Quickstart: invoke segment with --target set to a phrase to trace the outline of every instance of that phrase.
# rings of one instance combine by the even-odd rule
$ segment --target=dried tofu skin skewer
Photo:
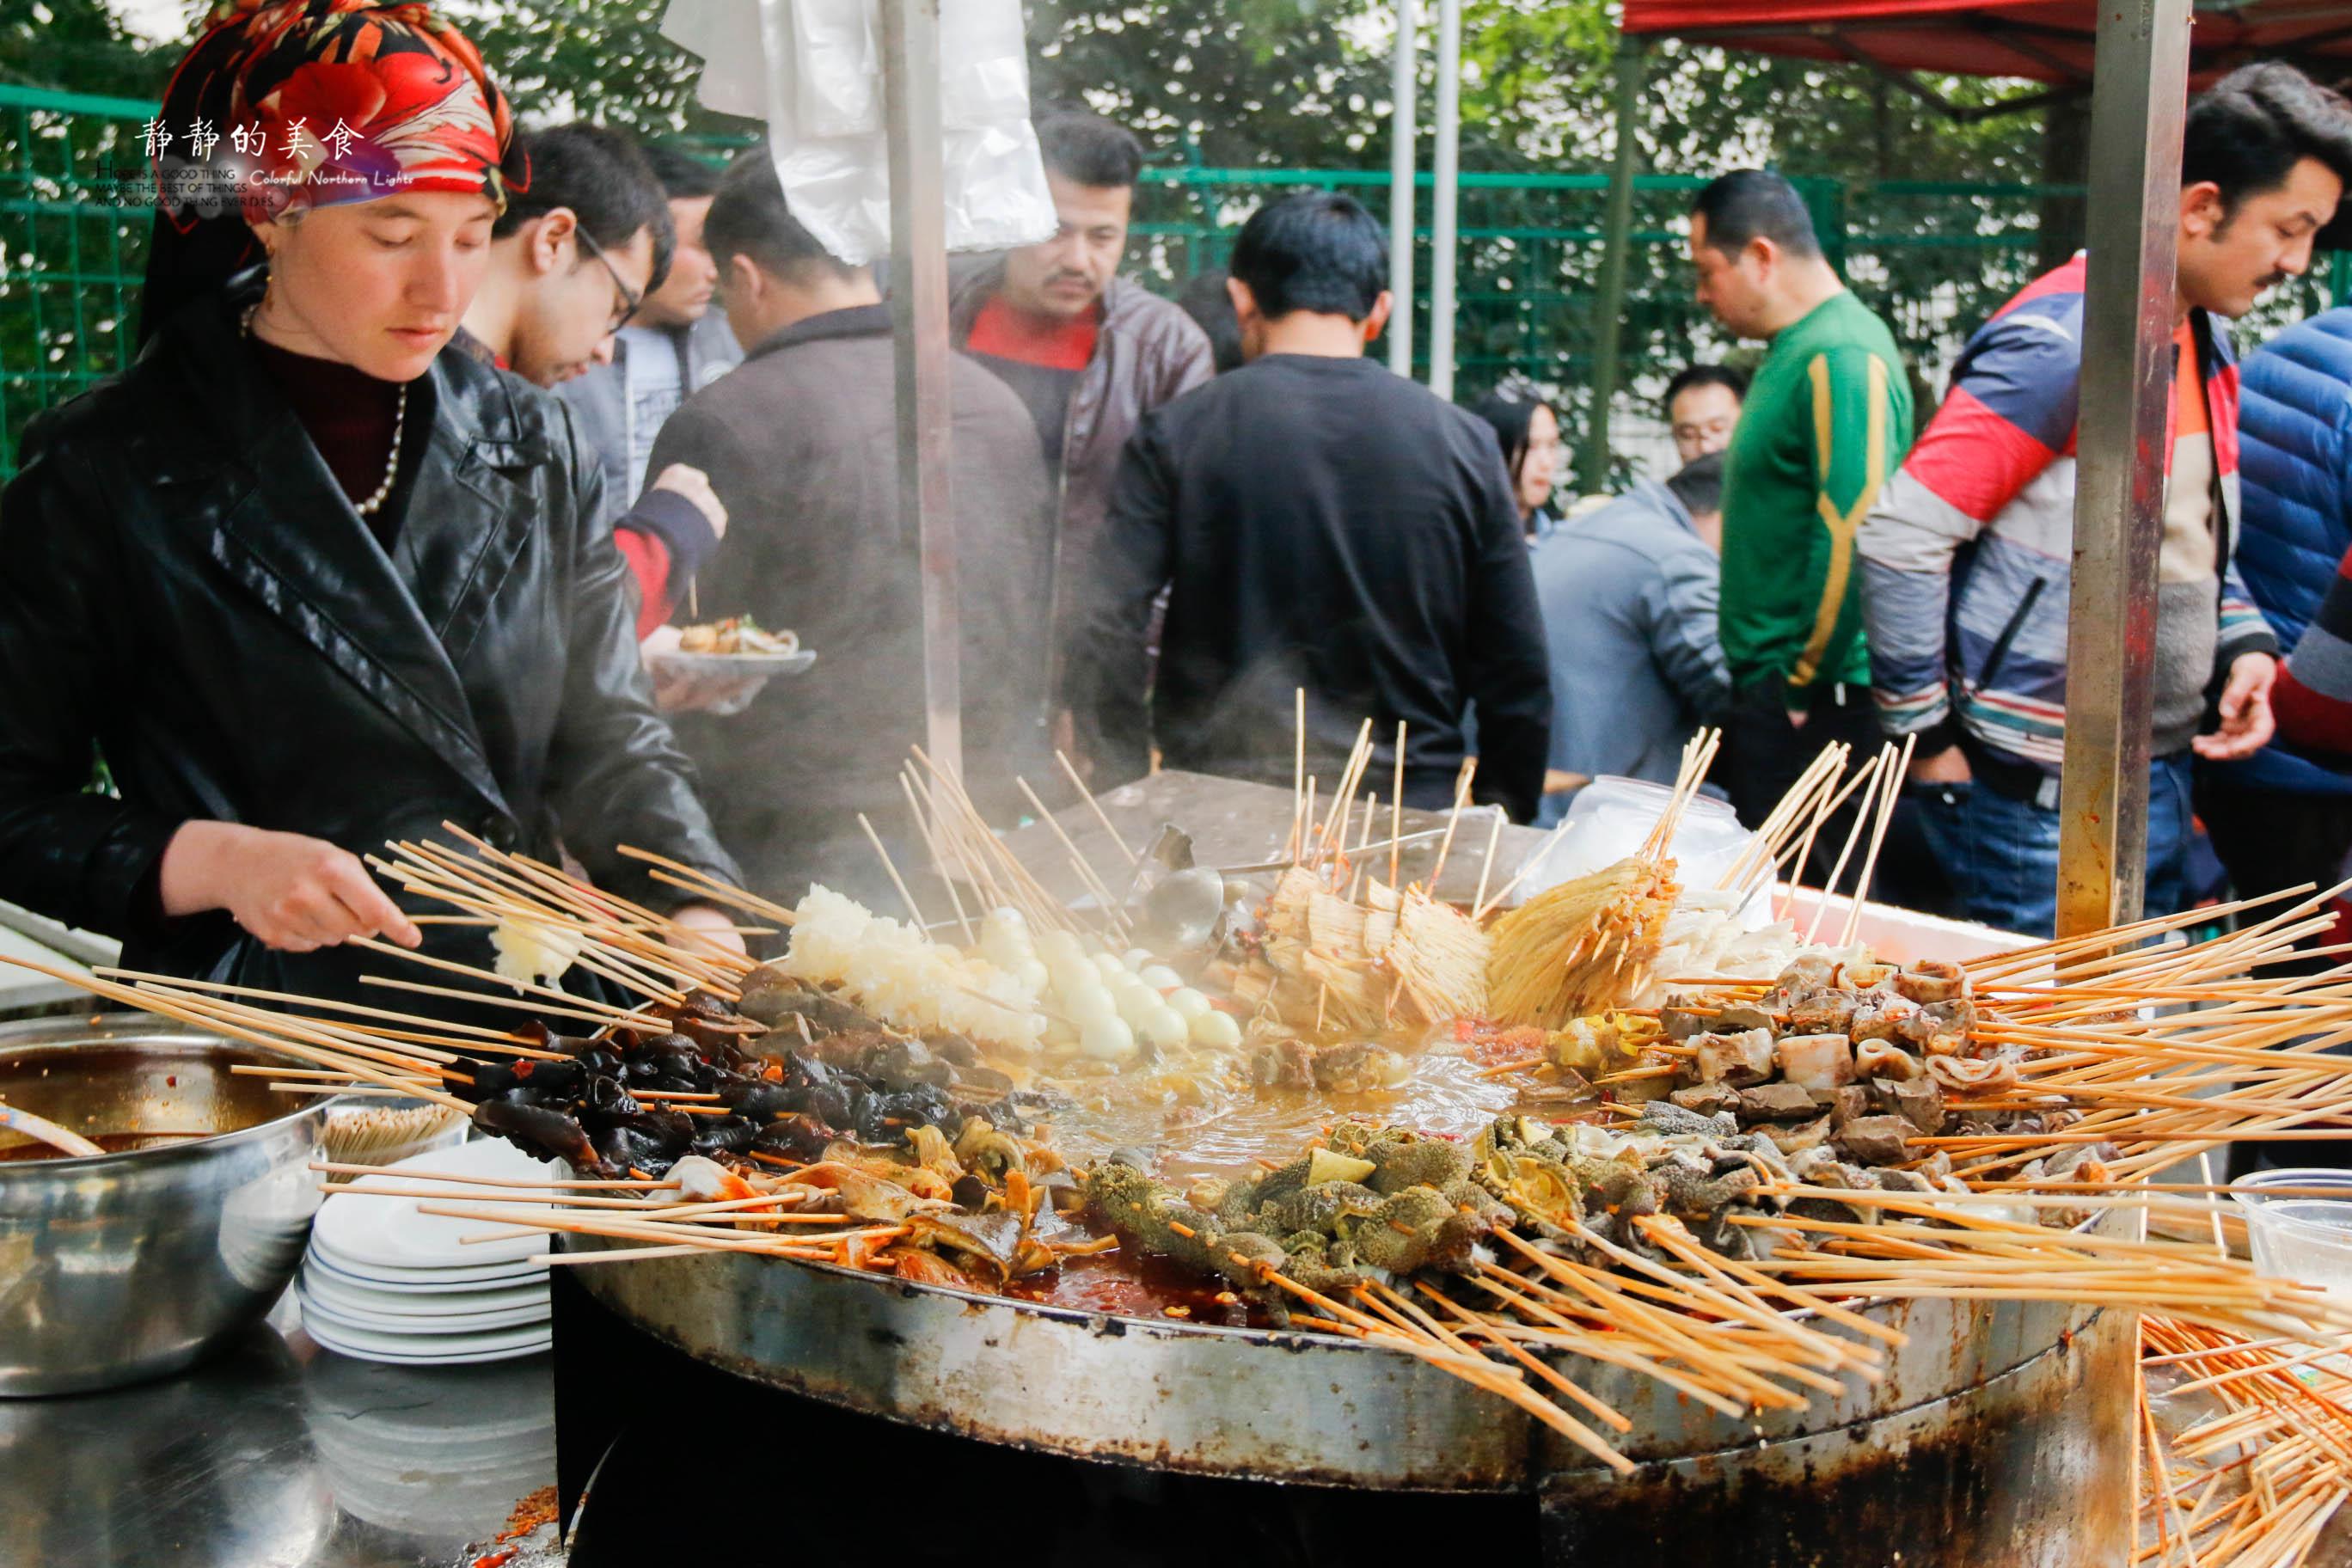
[[[1489,1005],[1489,971],[1494,939],[1465,913],[1415,889],[1406,892],[1384,959],[1400,982],[1403,994],[1423,1023],[1486,1016]]]
[[[1487,973],[1491,1015],[1500,1022],[1555,1029],[1610,1005],[1659,952],[1661,935],[1679,892],[1673,863],[1633,857],[1542,892],[1496,922]]]

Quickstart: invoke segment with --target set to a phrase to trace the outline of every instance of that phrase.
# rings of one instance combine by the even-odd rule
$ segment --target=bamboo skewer
[[[531,982],[514,982],[488,970],[410,951],[369,937],[354,937],[346,943],[447,972],[461,974],[534,998],[553,998],[578,1013],[629,1026],[646,1026],[657,1022],[643,1013],[597,1002]],[[450,992],[470,1000],[506,1001],[494,993],[483,997],[469,992]]]
[[[1504,823],[1503,816],[1498,813],[1493,825],[1482,860],[1479,879],[1473,902],[1474,910],[1483,911],[1487,888]]]
[[[1107,835],[1131,868],[1140,865],[1140,858],[1115,828],[1104,809],[1065,754],[1057,749],[1055,753],[1055,760]]]
[[[1797,895],[1802,889],[1804,869],[1810,865],[1817,835],[1856,792],[1864,788],[1874,775],[1876,758],[1840,783],[1834,775],[1827,780],[1816,798],[1803,835],[1793,854],[1789,878],[1789,897],[1776,912],[1779,918],[1792,918]],[[1835,870],[1817,897],[1816,914],[1825,906],[1832,888],[1838,876]]]
[[[753,966],[749,958],[711,948],[660,914],[528,857],[499,850],[456,824],[445,821],[443,828],[475,850],[478,859],[468,860],[429,842],[394,844],[394,850],[439,868],[441,875],[481,886],[495,886],[545,910],[550,905],[637,960],[707,984],[721,984],[726,974],[745,972]],[[692,945],[690,950],[656,940],[649,932],[675,931]],[[682,869],[682,863],[652,858]],[[621,854],[632,854],[628,847],[618,846]]]
[[[1288,857],[1292,864],[1297,865],[1304,855],[1306,823],[1311,816],[1312,808],[1306,793],[1305,751],[1306,738],[1306,704],[1303,686],[1295,688],[1294,818]]]
[[[614,1178],[582,1179],[562,1178],[532,1178],[403,1170],[396,1173],[402,1180],[442,1182],[468,1186],[532,1189],[606,1190],[673,1190],[681,1184],[677,1179]],[[387,1168],[379,1165],[322,1160],[310,1162],[306,1168],[313,1172],[341,1175],[382,1175]]]
[[[629,1262],[694,1255],[705,1249],[694,1245],[667,1244],[631,1247],[610,1247],[593,1251],[545,1253],[534,1255],[523,1261],[553,1266],[578,1266],[615,1262]]]
[[[1707,728],[1697,732],[1684,748],[1678,775],[1667,802],[1637,855],[1643,858],[1659,859],[1668,856],[1682,816],[1690,799],[1696,795],[1720,743],[1720,731]]]
[[[372,974],[362,974],[362,983],[420,994],[439,996],[478,1005],[499,1006],[529,1012],[539,1017],[562,1017],[605,1026],[652,1026],[659,1021],[643,1015],[614,1016],[613,1011],[592,1011],[583,1007],[550,1005],[521,996],[511,996]]]
[[[933,870],[950,898],[957,923],[968,945],[977,942],[977,936],[948,865],[939,837],[918,801],[911,775],[902,771],[899,784],[919,835],[923,840],[929,856]]]
[[[906,906],[918,931],[928,930],[929,923],[914,900],[910,891],[865,813],[860,812],[856,815],[860,826]]]
[[[1015,779],[1015,784],[1039,817],[1064,847],[1085,889],[1096,899],[1103,918],[1105,931],[1116,942],[1125,942],[1130,931],[1126,919],[1098,872],[1024,779]]]
[[[280,1043],[297,1043],[306,1049],[336,1052],[338,1068],[348,1072],[354,1064],[369,1067],[380,1087],[394,1081],[433,1081],[442,1077],[466,1078],[445,1064],[452,1059],[438,1052],[425,1058],[371,1041],[342,1026],[247,1006],[208,994],[182,992],[152,980],[141,984],[139,992],[166,999],[184,1019],[238,1026],[278,1037]]]
[[[1370,719],[1366,719],[1362,724],[1334,787],[1321,827],[1315,834],[1314,861],[1328,858],[1335,842],[1344,849],[1346,819],[1351,813],[1353,795],[1370,757]],[[1339,837],[1334,840],[1335,826]]]
[[[177,999],[8,954],[0,954],[0,962],[61,980],[97,994],[276,1050],[323,1066],[350,1068],[354,1077],[413,1091],[416,1096],[469,1115],[473,1107],[451,1095],[413,1089],[413,1080],[393,1078],[378,1067],[344,1057],[323,1056],[318,1048],[287,1037],[259,1033],[245,1025],[195,1011]]]
[[[1718,891],[1738,891],[1747,887],[1756,877],[1776,863],[1781,847],[1805,816],[1812,802],[1824,788],[1832,788],[1844,769],[1848,747],[1835,742],[1816,754],[1798,780],[1774,806],[1750,842],[1717,883]]]
[[[1396,733],[1391,807],[1389,878],[1391,895],[1399,893],[1399,884],[1405,769],[1407,747],[1407,724],[1400,720]]]
[[[1874,868],[1894,814],[1912,759],[1916,732],[1906,735],[1899,757],[1891,762],[1881,795],[1875,805],[1870,844],[1856,880],[1839,945],[1853,946]]]
[[[582,942],[571,962],[659,1003],[675,1003],[693,985],[709,984],[720,988],[708,976],[666,965],[655,965],[634,952],[624,952],[618,947]],[[502,924],[512,923],[564,940],[576,940],[594,931],[529,905],[519,905],[509,900],[487,900],[444,887],[422,885],[413,881],[406,884],[409,890],[425,892],[458,907],[483,912]],[[655,967],[663,969],[671,976],[667,981],[656,976]],[[731,996],[732,987],[722,988]]]
[[[520,1037],[484,1027],[335,1000],[219,982],[170,976],[118,967],[101,966],[92,972],[102,976],[180,989],[302,1004],[361,1016],[402,1023],[438,1037],[448,1037],[453,1050],[444,1054],[446,1059],[456,1059],[456,1051],[491,1048],[501,1054],[557,1059],[563,1054],[527,1046]]]
[[[1464,760],[1457,775],[1451,810],[1429,880],[1429,892],[1435,897],[1442,881],[1443,872],[1459,821],[1460,815],[1469,799],[1477,760],[1475,756]]]
[[[972,805],[954,773],[940,768],[919,746],[911,753],[930,774],[933,807],[951,824],[951,836],[974,857],[989,863],[1001,877],[1007,901],[1016,907],[1039,929],[1076,931],[1076,925],[1067,910],[1049,894],[996,837]]]
[[[1843,842],[1829,875],[1818,893],[1812,918],[1807,926],[1804,942],[1812,944],[1849,860],[1865,829],[1871,826],[1874,813],[1858,805]],[[1892,752],[1884,749],[1858,773],[1855,784],[1861,788],[1864,801],[1874,804],[1881,793],[1882,777],[1888,765]]]
[[[1598,1434],[1516,1379],[1477,1380],[1479,1385],[1513,1402],[1622,1475],[1632,1473],[1635,1466]],[[1386,1316],[1411,1340],[1416,1326],[1462,1355],[1475,1358],[1475,1352],[1457,1336],[1444,1329],[1402,1294],[1388,1287],[1360,1291],[1360,1297]]]
[[[714,900],[734,902],[763,917],[788,926],[797,921],[796,913],[783,906],[724,883],[697,868],[643,849],[625,845],[616,847],[617,853],[660,868],[689,880],[677,885],[698,887]]]

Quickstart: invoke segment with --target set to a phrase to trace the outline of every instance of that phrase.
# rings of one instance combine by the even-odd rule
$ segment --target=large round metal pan
[[[717,1253],[581,1268],[582,1284],[625,1321],[687,1353],[754,1381],[899,1422],[1048,1452],[1270,1481],[1453,1491],[1524,1490],[1594,1466],[1589,1457],[1514,1407],[1410,1356],[1329,1335],[1255,1331],[1101,1315],[889,1280],[840,1268]],[[1556,1360],[1561,1372],[1632,1418],[1633,1430],[1613,1439],[1635,1461],[1663,1465],[1798,1442],[1892,1422],[1917,1443],[1919,1415],[1993,1384],[2080,1378],[2072,1346],[2086,1332],[2102,1342],[2129,1321],[2054,1305],[1924,1300],[1872,1304],[1869,1315],[1908,1334],[1874,1384],[1852,1373],[1804,1407],[1732,1421],[1639,1373],[1571,1356]],[[571,1236],[568,1250],[625,1245]]]

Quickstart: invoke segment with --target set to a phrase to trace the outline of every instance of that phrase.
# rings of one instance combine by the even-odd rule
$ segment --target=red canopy
[[[2068,86],[2088,81],[2094,49],[2096,0],[2043,0],[1989,5],[1974,0],[1623,0],[1626,34],[1670,34],[1738,48],[1835,61],[1855,60],[1889,70],[2020,78]],[[2192,73],[2207,78],[2254,57],[2294,60],[2326,80],[2352,68],[2352,0],[2196,0]]]

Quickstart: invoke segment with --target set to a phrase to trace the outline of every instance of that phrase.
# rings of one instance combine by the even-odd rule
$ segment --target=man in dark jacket
[[[951,309],[953,340],[1017,392],[1032,414],[1058,499],[1053,528],[1055,659],[1063,660],[1075,626],[1076,596],[1087,580],[1089,556],[1101,532],[1121,451],[1145,415],[1210,378],[1213,369],[1210,340],[1183,310],[1115,275],[1124,252],[1142,149],[1129,132],[1091,113],[1064,110],[1040,117],[1036,128],[1059,222],[1056,237],[974,269],[961,280]],[[1068,737],[1084,756],[1099,749],[1093,736]]]
[[[512,196],[494,232],[490,277],[467,314],[456,344],[482,363],[512,371],[543,388],[558,389],[580,416],[583,432],[605,471],[604,519],[639,587],[636,631],[641,638],[667,621],[725,529],[726,514],[701,473],[683,465],[662,472],[640,490],[629,479],[625,429],[617,405],[625,390],[584,397],[574,393],[593,372],[612,376],[619,335],[653,301],[691,286],[697,266],[709,268],[695,204],[671,199],[645,153],[626,136],[604,127],[571,123],[522,135],[518,142],[532,173],[530,188]],[[680,244],[679,209],[693,226],[691,247]],[[693,706],[728,695],[724,687],[707,687]]]
[[[869,268],[835,262],[790,214],[765,150],[753,150],[728,170],[706,219],[706,238],[721,269],[727,314],[748,355],[737,369],[688,399],[665,426],[649,467],[684,461],[705,471],[733,521],[700,583],[705,615],[751,614],[770,629],[793,629],[818,658],[809,673],[774,680],[738,716],[681,715],[678,735],[702,769],[714,817],[761,892],[791,901],[813,880],[878,902],[893,894],[856,819],[863,810],[886,836],[907,826],[897,774],[924,734],[923,616],[918,542],[900,529],[891,318]],[[1045,652],[1036,631],[1045,597],[1044,521],[1052,501],[1032,426],[1016,395],[961,354],[952,363],[952,492],[960,561],[966,773],[976,798],[1041,746]]]
[[[2241,388],[2240,469],[2243,507],[2235,559],[2244,587],[2279,640],[2282,658],[2291,654],[2315,616],[2352,540],[2352,308],[2337,308],[2283,331],[2244,362]],[[2260,896],[2308,881],[2332,882],[2352,849],[2352,775],[2313,760],[2284,739],[2241,761],[2199,763],[2196,806],[2240,896]]]
[[[1544,638],[1517,508],[1490,427],[1363,357],[1387,320],[1386,242],[1380,225],[1353,199],[1320,193],[1275,201],[1249,219],[1234,247],[1231,289],[1250,363],[1145,418],[1123,461],[1071,670],[1071,697],[1103,735],[1108,783],[1142,773],[1155,738],[1169,766],[1291,784],[1294,688],[1307,692],[1307,771],[1334,781],[1364,719],[1382,739],[1407,723],[1406,801],[1444,806],[1464,754],[1463,717],[1475,700],[1481,732],[1476,795],[1528,820],[1542,791],[1550,708]],[[1147,719],[1142,673],[1150,603],[1163,584],[1171,585],[1154,701]],[[1394,757],[1385,751],[1370,775],[1387,778]]]

